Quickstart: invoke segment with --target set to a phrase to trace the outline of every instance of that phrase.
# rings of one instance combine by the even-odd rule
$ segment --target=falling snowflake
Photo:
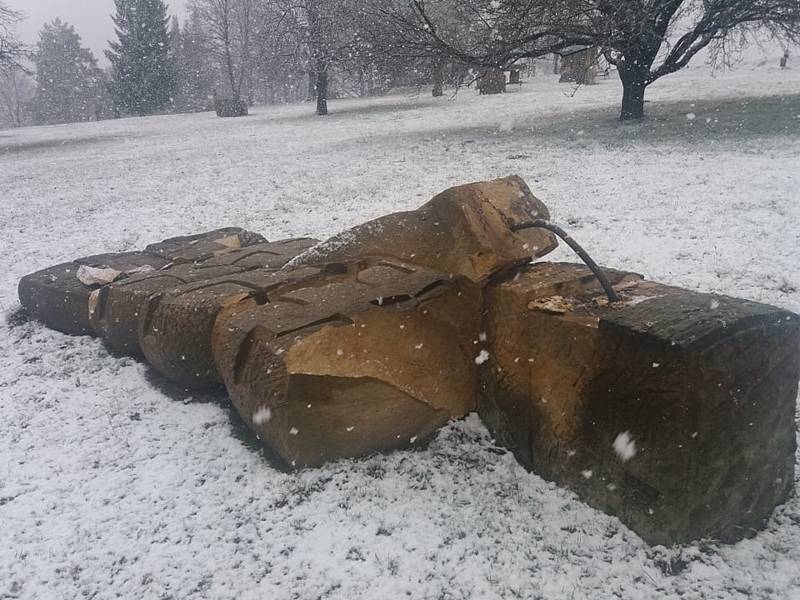
[[[489,352],[485,350],[481,350],[479,354],[476,356],[474,360],[476,365],[480,365],[486,362],[489,358]]]
[[[619,434],[616,438],[612,446],[615,452],[623,462],[626,462],[632,458],[637,452],[635,442],[628,431],[626,431]]]
[[[266,423],[271,420],[271,410],[269,406],[264,406],[259,409],[255,413],[252,418],[252,422],[256,425],[261,425]]]

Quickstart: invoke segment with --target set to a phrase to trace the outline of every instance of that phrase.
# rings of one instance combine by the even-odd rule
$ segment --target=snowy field
[[[650,89],[647,122],[625,126],[616,122],[620,89],[615,79],[576,91],[544,76],[500,97],[479,97],[469,89],[441,99],[403,94],[378,99],[331,102],[332,116],[315,118],[310,105],[256,108],[248,119],[222,120],[204,113],[0,132],[0,419],[0,599],[143,598],[275,599],[714,598],[800,598],[800,497],[777,509],[765,532],[731,547],[707,542],[684,548],[650,548],[621,524],[523,469],[493,444],[475,416],[452,424],[427,447],[289,474],[277,469],[240,425],[223,395],[192,395],[167,387],[142,363],[112,356],[94,339],[65,336],[19,318],[16,285],[21,275],[67,259],[107,251],[127,251],[170,236],[235,224],[273,238],[301,235],[322,237],[383,213],[413,208],[450,185],[518,173],[600,263],[689,288],[742,296],[800,312],[800,70],[746,69],[713,77],[701,66],[666,78]],[[565,250],[552,256],[572,260]]]

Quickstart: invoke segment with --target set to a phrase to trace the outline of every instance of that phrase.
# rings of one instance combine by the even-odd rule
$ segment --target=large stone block
[[[443,192],[415,211],[394,213],[363,224],[337,235],[299,256],[292,264],[317,264],[368,256],[393,258],[402,262],[421,266],[446,275],[462,276],[474,282],[482,282],[499,271],[529,261],[532,256],[542,256],[556,247],[556,239],[550,232],[540,229],[526,229],[515,232],[512,227],[532,220],[549,218],[548,208],[534,196],[521,178],[512,177],[454,187]]]
[[[314,266],[287,271],[258,269],[187,284],[148,296],[139,319],[138,341],[146,359],[161,373],[169,379],[187,387],[198,388],[221,382],[212,353],[212,336],[217,318],[221,312],[239,306],[245,301],[257,304],[268,302],[271,290],[318,276],[322,271]]]
[[[99,288],[100,284],[86,285],[78,277],[81,267],[105,268],[123,272],[137,270],[143,267],[157,269],[166,265],[168,261],[162,257],[140,252],[96,255],[57,265],[23,277],[18,285],[18,296],[23,307],[30,316],[61,332],[76,335],[88,335],[94,333],[90,324],[89,307],[89,298],[93,291]]]
[[[158,243],[148,245],[144,250],[148,253],[160,256],[176,264],[203,261],[213,257],[220,256],[237,249],[265,243],[268,241],[259,234],[236,227],[228,227],[197,234],[173,237]]]
[[[486,327],[490,357],[483,370],[480,413],[492,430],[532,470],[576,491],[587,503],[617,516],[650,543],[673,544],[704,538],[733,542],[754,532],[792,489],[796,439],[794,421],[800,360],[800,322],[797,315],[758,303],[672,288],[613,272],[609,275],[620,291],[622,303],[609,306],[587,269],[579,266],[544,264],[533,265],[486,290]]]
[[[309,238],[294,238],[268,243],[263,243],[227,252],[220,256],[200,262],[178,264],[158,271],[139,274],[103,287],[96,291],[91,303],[90,312],[91,325],[95,332],[105,338],[111,347],[120,352],[137,354],[141,352],[138,339],[139,319],[143,305],[150,296],[164,293],[184,285],[222,277],[253,269],[280,268],[289,260],[304,250],[314,245],[316,240]]]
[[[217,365],[237,410],[262,441],[288,463],[298,467],[318,465],[325,461],[406,446],[425,439],[451,417],[459,417],[474,409],[477,380],[476,362],[481,291],[478,286],[396,261],[376,259],[349,264],[341,272],[313,280],[309,284],[271,294],[269,303],[231,310],[225,318],[218,318],[214,347]]]
[[[267,241],[261,235],[238,228],[229,227],[195,235],[172,238],[156,244],[151,244],[142,252],[114,253],[95,255],[60,264],[23,277],[18,287],[18,294],[23,308],[33,317],[53,328],[68,334],[83,335],[96,333],[90,321],[90,295],[109,281],[135,275],[145,269],[158,270],[172,264],[193,262],[222,256],[238,249]],[[87,284],[87,278],[80,279],[81,267],[108,270],[103,275],[110,278],[106,281],[95,281]]]
[[[306,237],[300,238],[291,238],[247,246],[204,261],[199,265],[206,268],[221,266],[233,266],[243,270],[247,270],[259,268],[270,268],[275,269],[280,268],[298,255],[319,243],[317,239]]]

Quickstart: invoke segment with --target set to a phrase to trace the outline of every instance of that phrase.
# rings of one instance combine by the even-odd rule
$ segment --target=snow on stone
[[[266,406],[263,406],[256,411],[253,416],[252,420],[255,425],[261,425],[266,423],[270,421],[272,416],[270,407]]]
[[[485,350],[481,350],[474,360],[475,364],[481,365],[488,361],[490,355],[488,351],[484,349]]]
[[[623,462],[626,462],[635,456],[637,452],[635,442],[631,435],[627,430],[618,434],[614,441],[612,446],[615,452]]]
[[[76,275],[77,279],[83,284],[88,286],[109,284],[119,278],[122,273],[120,271],[110,268],[94,267],[82,265],[77,270]]]

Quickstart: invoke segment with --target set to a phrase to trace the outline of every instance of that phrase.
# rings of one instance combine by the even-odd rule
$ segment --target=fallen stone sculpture
[[[705,537],[734,542],[758,527],[793,488],[796,433],[792,425],[797,399],[799,323],[796,315],[762,304],[715,295],[697,293],[645,281],[631,275],[612,273],[622,300],[615,305],[607,304],[591,272],[583,266],[541,263],[524,268],[487,290],[485,327],[490,354],[484,374],[479,412],[494,434],[530,469],[575,491],[588,503],[617,516],[650,543],[670,544]]]
[[[494,435],[529,469],[578,493],[589,504],[617,516],[650,543],[675,544],[704,537],[733,542],[757,530],[792,490],[796,439],[794,420],[800,364],[800,318],[792,313],[754,302],[683,290],[648,281],[636,274],[598,268],[575,242],[548,222],[549,212],[519,177],[451,187],[415,211],[392,214],[355,227],[321,243],[306,237],[269,243],[259,235],[233,228],[167,240],[133,253],[101,255],[62,264],[24,277],[18,286],[21,303],[32,316],[65,333],[101,335],[115,351],[143,356],[164,376],[188,388],[224,384],[244,422],[287,464],[297,468],[421,443],[449,420],[477,410]],[[555,248],[559,234],[589,265],[530,262]]]

